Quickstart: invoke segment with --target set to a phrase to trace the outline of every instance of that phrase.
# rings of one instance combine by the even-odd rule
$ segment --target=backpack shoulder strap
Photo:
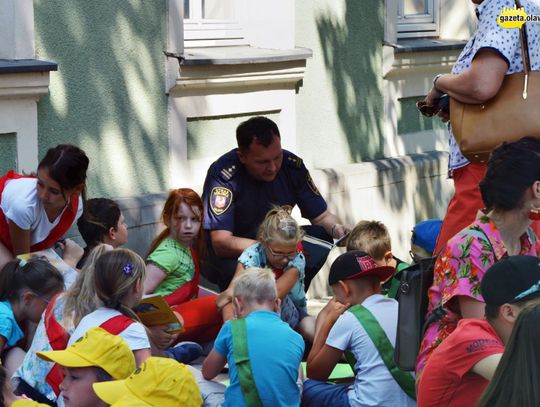
[[[251,407],[262,407],[263,405],[261,400],[254,380],[248,352],[248,347],[246,321],[245,318],[235,320],[231,320],[230,323],[233,341],[233,348],[235,364],[237,369],[240,385],[246,404]]]
[[[393,359],[394,349],[386,334],[374,316],[368,309],[358,303],[348,310],[355,316],[366,332],[372,341],[389,371],[398,384],[409,397],[416,400],[415,385],[415,381],[412,375],[399,369],[395,364]]]

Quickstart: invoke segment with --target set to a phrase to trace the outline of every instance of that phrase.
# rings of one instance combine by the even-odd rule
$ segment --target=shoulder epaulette
[[[284,161],[290,166],[297,168],[301,168],[303,163],[303,160],[299,157],[289,152],[285,153],[284,151]]]
[[[233,177],[237,170],[237,168],[236,164],[233,164],[229,166],[221,169],[219,172],[220,176],[226,181],[228,181]]]
[[[238,170],[240,164],[239,160],[237,156],[236,150],[232,150],[222,156],[213,164],[214,168],[214,174],[219,177],[224,181],[230,181]]]

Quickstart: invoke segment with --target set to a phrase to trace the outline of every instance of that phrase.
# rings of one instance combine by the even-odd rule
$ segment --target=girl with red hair
[[[162,295],[169,305],[173,306],[173,310],[180,314],[183,319],[185,330],[179,337],[183,340],[205,341],[213,339],[217,334],[221,325],[221,318],[215,303],[216,296],[212,295],[199,298],[199,284],[200,269],[199,258],[204,246],[201,226],[203,213],[203,204],[199,195],[190,188],[179,188],[171,191],[165,203],[161,218],[166,228],[153,240],[147,258],[147,274],[144,284],[144,294],[154,293]]]

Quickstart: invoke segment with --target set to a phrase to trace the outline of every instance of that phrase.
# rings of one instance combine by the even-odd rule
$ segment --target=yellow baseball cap
[[[54,362],[62,366],[67,367],[79,368],[84,367],[97,367],[101,368],[111,375],[114,379],[118,380],[127,378],[136,368],[135,358],[133,353],[126,342],[119,336],[111,334],[99,327],[95,327],[90,329],[80,338],[65,350],[54,351],[36,352],[37,356],[47,361]]]
[[[11,407],[48,407],[48,405],[47,404],[39,403],[33,400],[27,399],[21,399],[17,400],[11,404]]]
[[[96,394],[105,402],[116,407],[133,407],[138,406],[173,407],[182,406],[193,407],[202,405],[202,400],[198,386],[192,374],[185,365],[179,363],[173,359],[157,357],[150,357],[134,372],[125,380],[94,383],[93,387]]]

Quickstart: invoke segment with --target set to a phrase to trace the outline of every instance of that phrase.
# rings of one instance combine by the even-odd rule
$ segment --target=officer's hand
[[[335,224],[332,228],[332,237],[337,240],[336,245],[340,246],[345,246],[346,242],[346,239],[343,239],[350,233],[350,229],[345,226],[341,224]]]

